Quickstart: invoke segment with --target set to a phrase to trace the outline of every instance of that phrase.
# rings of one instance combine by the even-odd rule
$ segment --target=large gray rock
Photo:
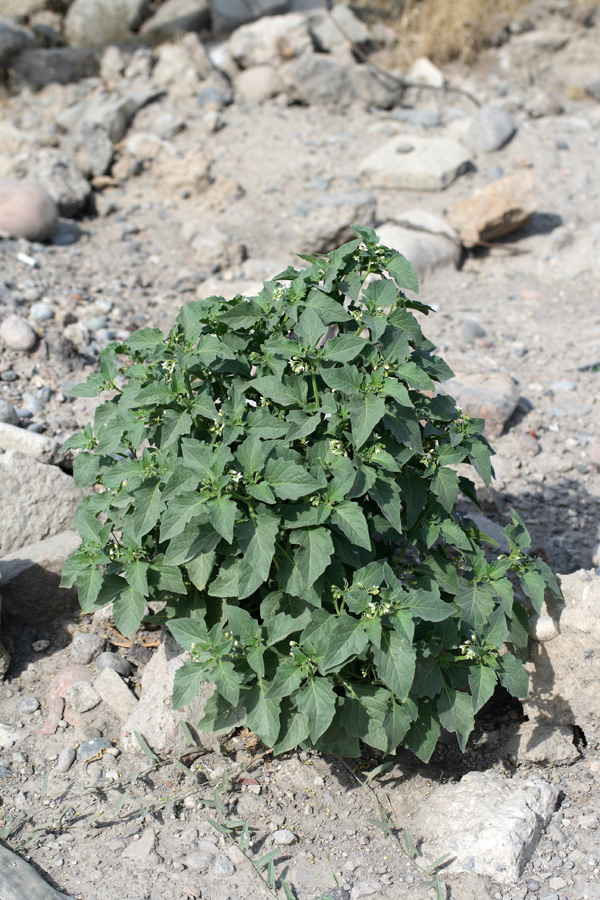
[[[212,31],[218,33],[230,31],[241,25],[262,17],[285,13],[288,7],[287,0],[209,0],[211,12]]]
[[[551,725],[529,721],[522,724],[516,732],[509,737],[505,745],[505,752],[519,764],[558,765],[567,765],[579,759],[581,755],[574,744],[574,729],[569,725]]]
[[[59,125],[69,131],[78,131],[86,124],[102,126],[107,132],[111,140],[115,143],[121,141],[125,135],[136,113],[147,104],[161,95],[161,91],[153,88],[119,94],[118,90],[101,93],[68,108],[58,118]]]
[[[58,150],[50,148],[45,148],[17,159],[14,164],[15,170],[41,185],[55,202],[60,214],[67,218],[75,218],[84,210],[91,196],[91,186],[75,163],[67,156]]]
[[[67,136],[63,143],[63,147],[74,159],[77,165],[86,178],[104,175],[110,170],[114,154],[114,146],[107,129],[102,125],[96,122],[84,121],[78,129],[72,134]]]
[[[52,235],[58,223],[58,210],[56,204],[48,192],[42,186],[26,180],[7,180],[0,180],[0,233],[16,237],[21,237],[31,241],[42,242],[48,240]]]
[[[312,39],[305,17],[298,13],[281,16],[266,17],[238,28],[232,35],[229,41],[229,51],[233,60],[243,69],[259,65],[279,65],[284,62],[300,56],[306,51],[312,49]]]
[[[584,732],[589,748],[599,746],[598,722],[600,718],[600,651],[600,578],[595,571],[581,571],[571,574],[558,576],[564,600],[548,600],[540,618],[548,617],[554,625],[553,629],[548,628],[538,636],[546,639],[530,640],[529,660],[526,666],[530,676],[530,689],[528,698],[524,702],[524,711],[531,721],[539,725],[555,725],[578,726]]]
[[[157,10],[151,18],[144,22],[140,30],[141,35],[148,40],[156,41],[169,39],[190,31],[197,31],[208,28],[210,23],[210,8],[207,0],[166,0]]]
[[[23,50],[30,47],[35,47],[35,41],[32,34],[26,29],[7,22],[0,22],[0,69],[5,68],[13,58]],[[2,14],[6,15],[1,9]]]
[[[0,844],[0,897],[4,900],[23,900],[27,898],[38,900],[70,900],[69,896],[56,890],[45,881],[34,867],[20,856],[10,850],[7,846]]]
[[[199,743],[212,749],[218,745],[213,733],[198,732],[196,727],[203,715],[206,702],[213,692],[214,686],[208,683],[203,684],[197,697],[188,705],[178,710],[172,709],[172,695],[175,673],[183,664],[185,656],[171,636],[167,633],[144,670],[142,677],[140,698],[136,709],[130,716],[121,730],[120,745],[122,750],[140,754],[142,750],[134,734],[134,730],[143,735],[152,749],[165,754],[183,751],[187,743],[180,722],[185,722],[190,726]]]
[[[515,133],[517,127],[513,118],[507,110],[493,105],[483,105],[473,117],[463,140],[466,146],[473,151],[480,151],[489,152],[499,150],[509,142]]]
[[[60,443],[46,436],[20,428],[8,423],[0,422],[0,447],[3,451],[14,450],[31,457],[42,463],[50,465],[71,466],[72,460],[72,454],[69,450],[65,453],[60,452]]]
[[[12,62],[10,69],[12,77],[19,82],[24,82],[34,89],[38,90],[52,83],[67,84],[79,81],[97,74],[99,69],[99,64],[96,54],[87,48],[71,47],[59,47],[57,48],[40,48],[23,50]]]
[[[466,171],[471,165],[470,157],[466,149],[453,139],[448,137],[428,137],[416,135],[398,135],[367,156],[360,165],[359,171],[367,183],[377,188],[392,188],[404,190],[421,190],[434,191],[446,189],[458,176]]]
[[[452,857],[443,872],[452,873],[464,871],[491,878],[495,882],[510,885],[518,880],[526,863],[530,859],[555,808],[558,797],[558,788],[538,776],[508,779],[497,772],[469,772],[457,783],[442,784],[433,791],[411,820],[410,830],[414,840],[423,839],[420,851],[428,861],[450,852]]]
[[[317,9],[308,14],[308,21],[311,33],[318,50],[322,52],[346,51],[349,40],[364,51],[369,49],[371,42],[371,34],[366,24],[360,20],[350,8],[341,4],[335,4],[330,12],[323,9]]]
[[[68,10],[64,24],[65,37],[71,46],[92,46],[101,47],[108,43],[117,43],[127,37],[128,33],[138,25],[146,0],[74,0]]]
[[[57,616],[71,612],[78,606],[76,591],[59,588],[62,570],[67,556],[79,546],[80,539],[74,531],[65,531],[46,540],[30,544],[0,557],[0,576],[2,580],[2,623],[24,626],[55,624]]]
[[[400,225],[396,222],[383,224],[377,230],[382,242],[398,251],[410,261],[418,275],[422,277],[438,268],[450,265],[458,266],[461,255],[460,243],[442,218],[427,212],[423,218],[418,210],[413,221],[409,212]]]
[[[288,94],[292,100],[306,105],[319,104],[334,106],[339,109],[347,108],[357,97],[357,88],[352,75],[354,64],[350,66],[327,54],[314,53],[309,51],[281,66],[281,74],[287,87]]]
[[[390,110],[401,102],[405,89],[400,78],[396,79],[390,78],[368,65],[356,65],[349,68],[349,74],[352,78],[357,100],[368,108],[372,108]]]
[[[15,450],[9,450],[0,455],[0,509],[12,511],[10,517],[4,517],[2,529],[2,552],[6,553],[57,534],[71,527],[74,512],[83,495],[82,491],[76,487],[72,478],[57,467],[40,463],[36,460]]]
[[[494,181],[457,204],[451,211],[450,221],[460,235],[463,244],[467,247],[472,247],[481,242],[488,242],[511,233],[523,227],[537,208],[538,196],[538,186],[535,174],[529,170],[522,170]]]
[[[374,225],[375,221],[376,207],[376,197],[363,191],[356,190],[337,193],[324,193],[315,200],[304,203],[296,209],[294,223],[295,245],[301,253],[327,253],[345,242],[353,239],[352,224]]]

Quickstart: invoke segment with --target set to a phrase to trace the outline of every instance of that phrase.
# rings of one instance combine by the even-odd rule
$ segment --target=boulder
[[[393,222],[385,223],[377,229],[381,241],[386,245],[398,251],[410,261],[420,278],[438,268],[449,265],[457,266],[461,257],[460,242],[444,220],[434,214],[421,211],[411,211]]]
[[[375,225],[376,197],[363,191],[355,190],[336,193],[322,193],[317,199],[304,203],[296,209],[294,223],[295,245],[300,253],[326,253],[354,238],[351,225],[359,222],[365,225]]]
[[[199,693],[191,703],[177,711],[172,708],[172,695],[175,673],[187,657],[169,634],[165,633],[164,638],[143,671],[140,698],[136,709],[129,717],[121,730],[120,744],[123,751],[141,754],[142,750],[133,732],[141,733],[152,749],[163,754],[180,753],[185,749],[186,739],[180,723],[187,722],[199,744],[214,750],[218,742],[212,733],[198,732],[196,727],[203,715],[205,704],[214,691],[214,685],[203,682]]]
[[[508,111],[500,107],[486,104],[481,107],[473,117],[463,140],[464,144],[471,150],[475,152],[481,151],[486,152],[497,151],[506,145],[513,137],[517,128],[515,121]]]
[[[514,734],[509,737],[505,745],[505,752],[515,761],[520,764],[555,765],[565,765],[575,762],[581,755],[574,744],[574,729],[569,725],[550,725],[533,722],[524,722]]]
[[[64,35],[71,46],[89,46],[102,47],[106,44],[122,41],[139,22],[146,0],[74,0],[69,8],[64,21]]]
[[[450,363],[457,376],[443,384],[442,392],[451,395],[462,409],[473,417],[485,419],[484,434],[489,438],[497,438],[502,434],[506,423],[517,407],[520,395],[518,386],[508,373],[500,371],[491,371],[481,368],[462,372],[451,361]]]
[[[27,180],[0,180],[0,234],[23,238],[30,241],[42,242],[50,239],[58,223],[58,210],[55,202],[44,187]]]
[[[260,65],[241,71],[235,82],[235,88],[237,99],[244,103],[259,104],[278,95],[283,90],[283,84],[277,69],[270,65]]]
[[[136,113],[147,104],[162,95],[161,91],[153,87],[121,94],[117,91],[107,91],[96,94],[87,100],[75,104],[64,111],[58,118],[59,125],[67,131],[76,131],[81,129],[84,124],[100,125],[106,130],[112,142],[117,143],[123,139]]]
[[[67,556],[79,546],[80,539],[74,531],[65,531],[43,541],[33,543],[0,557],[0,574],[2,581],[2,619],[4,624],[28,627],[35,625],[49,626],[56,623],[57,617],[63,614],[71,614],[78,606],[76,590],[59,588],[62,570]]]
[[[407,190],[421,190],[434,191],[446,189],[458,176],[466,171],[471,165],[470,157],[465,148],[452,138],[444,137],[429,137],[417,135],[400,135],[393,138],[367,156],[360,165],[359,172],[366,182],[373,187]]]
[[[0,70],[6,68],[12,59],[24,49],[35,47],[35,41],[30,31],[13,23],[2,21],[0,24]],[[3,16],[8,14],[2,10]]]
[[[231,36],[229,43],[229,51],[232,59],[243,69],[259,65],[279,65],[284,62],[300,56],[306,51],[312,49],[312,40],[305,16],[296,13],[287,15],[266,17],[250,24],[241,26]]]
[[[320,52],[331,53],[347,49],[349,40],[364,51],[370,50],[371,42],[371,34],[366,24],[360,20],[350,8],[344,5],[337,4],[329,11],[322,9],[317,9],[308,14],[308,23],[315,45]]]
[[[66,218],[74,218],[83,212],[91,196],[91,186],[78,167],[69,157],[58,150],[50,148],[45,148],[15,160],[13,168],[18,174],[33,179],[44,188],[56,204],[60,215]]]
[[[139,33],[147,40],[157,41],[168,40],[190,31],[198,31],[208,28],[210,24],[210,7],[207,0],[166,0],[149,19],[144,22]]]
[[[300,56],[283,65],[280,70],[289,95],[292,100],[306,105],[317,104],[329,105],[341,109],[348,107],[357,98],[357,88],[351,74],[354,64],[351,69],[343,62],[326,54],[318,54],[308,50]]]
[[[5,423],[0,422],[0,449],[4,451],[14,450],[31,457],[42,463],[58,466],[71,467],[72,463],[72,453],[68,451],[64,453],[60,452],[60,443],[46,436]]]
[[[589,749],[598,747],[600,740],[598,725],[600,717],[600,696],[598,689],[600,678],[600,577],[595,571],[581,570],[572,574],[558,576],[564,600],[547,600],[543,614],[551,619],[555,626],[545,640],[530,639],[529,657],[526,667],[530,676],[530,692],[523,705],[525,715],[537,725],[551,725],[578,726],[584,733]]]
[[[19,82],[24,82],[36,91],[52,83],[63,84],[69,84],[98,74],[99,64],[96,54],[87,48],[73,47],[59,47],[55,48],[40,48],[23,50],[11,63],[10,70],[11,76]]]
[[[5,900],[22,900],[22,898],[35,898],[35,900],[70,900],[69,896],[55,889],[45,881],[33,865],[11,850],[4,843],[0,843],[0,896]]]
[[[11,510],[11,517],[3,522],[2,535],[2,552],[7,553],[57,534],[71,526],[74,512],[83,495],[82,491],[75,487],[72,477],[55,466],[43,464],[15,450],[9,450],[0,455],[0,509]]]
[[[468,773],[457,783],[448,783],[435,788],[412,818],[410,828],[412,836],[426,860],[432,860],[447,853],[451,853],[451,860],[444,864],[444,873],[468,872],[491,878],[496,883],[511,885],[517,882],[527,862],[534,852],[544,829],[554,812],[558,797],[558,789],[539,776],[506,778],[503,774],[489,771]],[[400,805],[392,800],[397,818],[402,819]]]
[[[241,25],[263,17],[270,16],[286,12],[288,8],[288,0],[209,0],[211,13],[212,32],[218,33],[231,31]]]
[[[493,182],[457,204],[450,213],[450,221],[459,234],[465,247],[473,247],[482,242],[488,242],[511,233],[525,226],[536,209],[538,199],[537,180],[535,174],[529,170],[522,170]]]

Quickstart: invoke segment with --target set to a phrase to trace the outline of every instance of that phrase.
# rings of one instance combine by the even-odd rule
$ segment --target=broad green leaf
[[[390,702],[383,724],[383,728],[387,736],[388,741],[385,750],[386,753],[391,754],[395,753],[398,746],[404,739],[411,725],[411,718],[403,707],[392,699]]]
[[[342,322],[351,321],[351,317],[341,302],[335,300],[326,294],[319,290],[311,291],[307,304],[308,307],[316,311],[324,324],[328,325]]]
[[[338,705],[333,720],[325,732],[318,740],[314,742],[314,747],[321,752],[349,758],[360,756],[360,746],[358,738],[348,733],[341,721],[342,712]]]
[[[237,597],[239,592],[239,559],[227,557],[221,565],[217,575],[210,584],[208,588],[208,593],[210,596],[226,598],[231,597]]]
[[[189,652],[193,649],[194,645],[208,641],[208,635],[206,623],[202,620],[190,618],[181,618],[168,621],[167,626],[175,639],[183,648]]]
[[[210,522],[196,522],[190,524],[178,534],[171,538],[165,552],[164,563],[168,565],[178,565],[185,564],[203,554],[211,553],[215,548],[221,539],[221,535],[216,531]]]
[[[411,589],[407,594],[402,597],[402,605],[406,608],[410,610],[413,616],[417,616],[425,621],[440,622],[450,617],[455,611],[451,603],[446,602],[440,597],[439,590],[436,588],[431,591],[420,589]]]
[[[138,541],[153,528],[165,506],[160,490],[161,482],[159,478],[152,478],[142,484],[142,486],[134,491],[134,500],[135,510],[128,522],[128,529],[132,536]]]
[[[382,634],[381,646],[372,648],[373,657],[378,675],[385,685],[395,694],[398,699],[403,700],[408,696],[414,677],[416,661],[416,652],[414,647],[395,631],[384,630]]]
[[[331,515],[331,519],[333,524],[337,525],[347,538],[354,544],[370,549],[371,543],[367,521],[360,507],[357,503],[350,501],[345,501],[335,506]]]
[[[240,676],[236,671],[232,662],[220,658],[215,667],[210,670],[210,680],[214,682],[218,691],[231,705],[235,707],[239,701],[240,691]]]
[[[214,551],[206,553],[201,553],[186,563],[186,568],[190,579],[193,585],[200,591],[204,590],[213,571],[216,555]]]
[[[274,755],[278,755],[294,749],[307,739],[309,735],[309,727],[307,717],[301,712],[299,712],[294,702],[289,698],[284,698],[281,704],[280,727],[280,731],[278,739],[273,748]]]
[[[247,724],[250,729],[257,734],[266,745],[271,747],[276,743],[280,730],[280,700],[272,696],[269,691],[269,684],[259,679],[245,696],[244,702],[247,710]]]
[[[227,462],[232,459],[232,455],[228,448],[222,447],[218,448],[216,452],[211,445],[188,438],[183,438],[181,442],[184,465],[198,473],[202,480],[211,481],[221,475]]]
[[[399,479],[402,500],[406,514],[406,524],[409,529],[414,526],[424,512],[426,504],[428,492],[427,484],[425,480],[419,476],[410,472],[403,472]]]
[[[294,695],[300,686],[303,679],[303,675],[301,670],[291,658],[288,658],[279,663],[273,680],[269,688],[268,694],[269,698],[278,699]]]
[[[368,639],[363,622],[359,618],[343,614],[336,617],[330,617],[333,622],[333,629],[325,644],[323,660],[319,664],[319,671],[324,675],[341,669],[345,662],[352,657],[359,657],[368,644]]]
[[[529,596],[538,615],[542,610],[546,588],[546,583],[542,577],[535,571],[529,569],[520,574],[519,576],[524,593]]]
[[[231,544],[233,540],[234,527],[237,510],[237,506],[234,500],[226,495],[220,495],[215,498],[206,502],[206,508],[211,523],[215,529],[227,542]]]
[[[217,319],[222,322],[226,322],[231,329],[248,329],[254,326],[263,313],[259,305],[253,301],[248,301],[241,299],[240,302],[230,304],[225,310],[218,314]]]
[[[420,705],[417,719],[411,725],[403,740],[404,746],[412,751],[418,758],[427,763],[431,757],[441,733],[440,725],[429,707]]]
[[[497,674],[496,670],[485,666],[477,665],[472,668],[469,673],[469,685],[472,697],[473,712],[477,713],[493,695],[497,681]]]
[[[138,592],[130,585],[124,584],[124,588],[118,597],[113,601],[113,616],[115,624],[119,631],[126,637],[136,631],[140,624],[145,613],[145,599],[142,593]]]
[[[148,562],[139,559],[125,565],[125,576],[128,583],[137,591],[146,597],[148,593],[148,581],[147,577],[148,567]]]
[[[234,454],[236,460],[245,475],[250,477],[258,473],[262,472],[266,461],[267,452],[264,443],[256,436],[250,436],[238,447]]]
[[[239,523],[236,529],[237,540],[247,562],[265,581],[268,577],[275,549],[275,542],[279,527],[279,517],[263,506],[258,511],[256,515],[251,515],[246,521]]]
[[[439,498],[442,505],[448,513],[453,509],[459,489],[458,474],[453,470],[445,467],[441,467],[436,469],[435,475],[431,481],[431,489]]]
[[[274,504],[276,501],[276,497],[267,483],[265,481],[254,484],[247,485],[246,489],[249,495],[262,502],[269,504]]]
[[[522,662],[509,652],[507,652],[498,658],[498,669],[499,679],[503,686],[514,696],[521,699],[527,698],[529,686],[529,681],[527,673]]]
[[[437,702],[437,707],[440,723],[448,731],[456,733],[460,748],[464,752],[469,736],[474,728],[474,713],[472,697],[467,693],[455,690],[445,681],[442,690]]]
[[[317,676],[310,676],[295,696],[298,710],[305,715],[308,721],[309,735],[312,741],[317,741],[329,726],[334,716],[336,707],[336,697],[330,679]]]
[[[375,480],[373,486],[369,488],[369,494],[377,504],[386,519],[396,530],[399,534],[403,534],[403,528],[401,516],[401,499],[397,484],[390,478],[383,475],[378,475]]]
[[[161,432],[161,448],[164,449],[174,443],[181,436],[185,434],[189,434],[192,423],[192,417],[185,408],[180,408],[175,410],[171,409],[165,410]]]
[[[175,671],[173,694],[173,709],[179,709],[192,701],[200,691],[202,683],[208,680],[205,668],[201,664],[187,661]]]
[[[292,530],[289,541],[299,547],[294,553],[295,568],[299,570],[302,581],[307,587],[311,587],[326,568],[334,551],[332,540],[328,529],[321,527],[315,528]]]
[[[360,388],[364,379],[355,366],[347,365],[343,365],[332,368],[325,368],[321,369],[320,374],[324,382],[334,391],[340,391],[351,396],[361,389]]]
[[[323,351],[323,358],[326,359],[344,363],[349,362],[353,359],[364,349],[368,346],[364,339],[357,335],[347,334],[343,334],[326,341]]]
[[[304,340],[306,346],[310,348],[315,348],[317,344],[324,334],[326,329],[316,311],[310,307],[306,307],[294,328],[295,333]]]
[[[314,491],[322,486],[312,475],[299,465],[281,458],[269,460],[266,467],[265,480],[279,498],[283,500],[296,500]]]
[[[385,414],[385,402],[383,398],[375,395],[369,395],[364,397],[352,398],[348,404],[351,420],[352,435],[355,448],[359,449],[371,435],[376,426]]]
[[[462,613],[463,622],[477,632],[483,627],[488,617],[492,613],[494,606],[493,593],[487,584],[472,582],[466,582],[461,580],[455,598],[456,602]]]
[[[260,635],[261,629],[259,624],[248,611],[238,606],[227,604],[226,613],[229,625],[229,630],[245,645],[252,644]]]
[[[401,290],[409,290],[418,293],[419,289],[418,281],[418,277],[411,263],[404,256],[397,252],[393,252],[392,255],[386,255],[384,265],[388,272]]]
[[[308,389],[306,382],[297,376],[284,376],[282,380],[274,376],[261,376],[253,379],[248,386],[254,389],[262,396],[274,401],[283,406],[297,405],[302,406],[306,404]]]

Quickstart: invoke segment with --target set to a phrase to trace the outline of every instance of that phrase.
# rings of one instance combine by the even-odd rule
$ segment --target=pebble
[[[43,187],[25,180],[1,180],[0,185],[0,232],[5,232],[15,237],[37,242],[49,240],[58,222],[58,210],[54,201]]]
[[[13,773],[10,768],[0,764],[0,780],[1,780],[13,777]]]
[[[527,887],[530,892],[535,893],[539,891],[541,886],[539,882],[534,879],[530,879],[527,883]]]
[[[17,411],[13,405],[4,399],[0,399],[0,423],[16,426],[19,424],[19,417]],[[2,373],[4,376],[10,373]]]
[[[93,633],[78,633],[73,639],[70,650],[70,654],[73,662],[79,665],[88,665],[104,651],[106,644],[105,639],[98,635]]]
[[[127,676],[131,674],[131,666],[129,662],[119,655],[106,650],[96,657],[96,667],[99,672],[107,668],[112,669],[122,676]]]
[[[279,845],[291,845],[296,843],[297,839],[296,835],[294,835],[292,831],[288,829],[281,829],[274,832],[272,836],[273,838],[273,842]]]
[[[72,747],[66,747],[60,752],[56,767],[58,772],[63,773],[63,774],[69,771],[75,760],[78,752]]]
[[[215,854],[207,851],[198,850],[184,856],[182,860],[183,863],[187,868],[197,870],[207,870],[215,861]]]
[[[486,333],[485,329],[477,322],[471,319],[466,319],[460,324],[459,331],[460,335],[465,342],[473,342],[478,339],[485,337]]]
[[[329,900],[350,900],[350,895],[349,891],[341,888],[335,888],[331,889],[327,889],[324,895]]]
[[[361,898],[371,896],[379,893],[379,888],[371,882],[364,881],[359,883],[354,886],[351,892],[351,900],[361,900]]]
[[[157,837],[152,828],[146,828],[143,832],[139,839],[132,842],[122,853],[122,857],[133,860],[147,860],[153,857],[157,841]]]
[[[235,868],[232,862],[226,857],[219,857],[214,864],[213,869],[214,873],[220,876],[228,876],[235,873]]]
[[[32,648],[33,652],[40,653],[44,652],[49,649],[50,645],[50,641],[43,639],[32,642]]]
[[[106,737],[95,737],[84,742],[79,748],[77,754],[77,758],[80,762],[84,762],[95,756],[103,750],[107,750],[112,749],[113,745]]]
[[[6,317],[0,326],[0,338],[7,348],[27,352],[32,350],[36,345],[37,341],[37,337],[34,331],[27,321],[17,314],[13,314]]]
[[[48,321],[54,318],[54,312],[48,304],[42,301],[40,301],[33,304],[30,310],[30,317],[36,322],[41,322]]]
[[[102,698],[89,682],[84,681],[80,681],[68,688],[65,697],[68,706],[77,712],[82,713],[89,711],[101,703]]]
[[[27,714],[31,714],[40,709],[40,701],[35,698],[31,697],[24,697],[19,701],[18,705],[18,709],[20,713]]]

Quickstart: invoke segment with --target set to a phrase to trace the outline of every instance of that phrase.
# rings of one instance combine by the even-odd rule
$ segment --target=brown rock
[[[45,241],[50,238],[58,222],[58,210],[54,201],[43,187],[28,181],[2,180],[0,184],[0,234],[23,238],[30,241]]]
[[[450,221],[459,234],[464,247],[472,247],[481,242],[487,242],[511,233],[524,226],[536,209],[537,201],[537,181],[535,175],[529,170],[518,172],[497,180],[456,205],[450,215]]]
[[[485,436],[495,438],[501,435],[507,421],[515,410],[519,400],[518,386],[506,372],[495,372],[475,371],[463,374],[459,373],[444,385],[444,393],[449,393],[470,416],[485,419]]]

